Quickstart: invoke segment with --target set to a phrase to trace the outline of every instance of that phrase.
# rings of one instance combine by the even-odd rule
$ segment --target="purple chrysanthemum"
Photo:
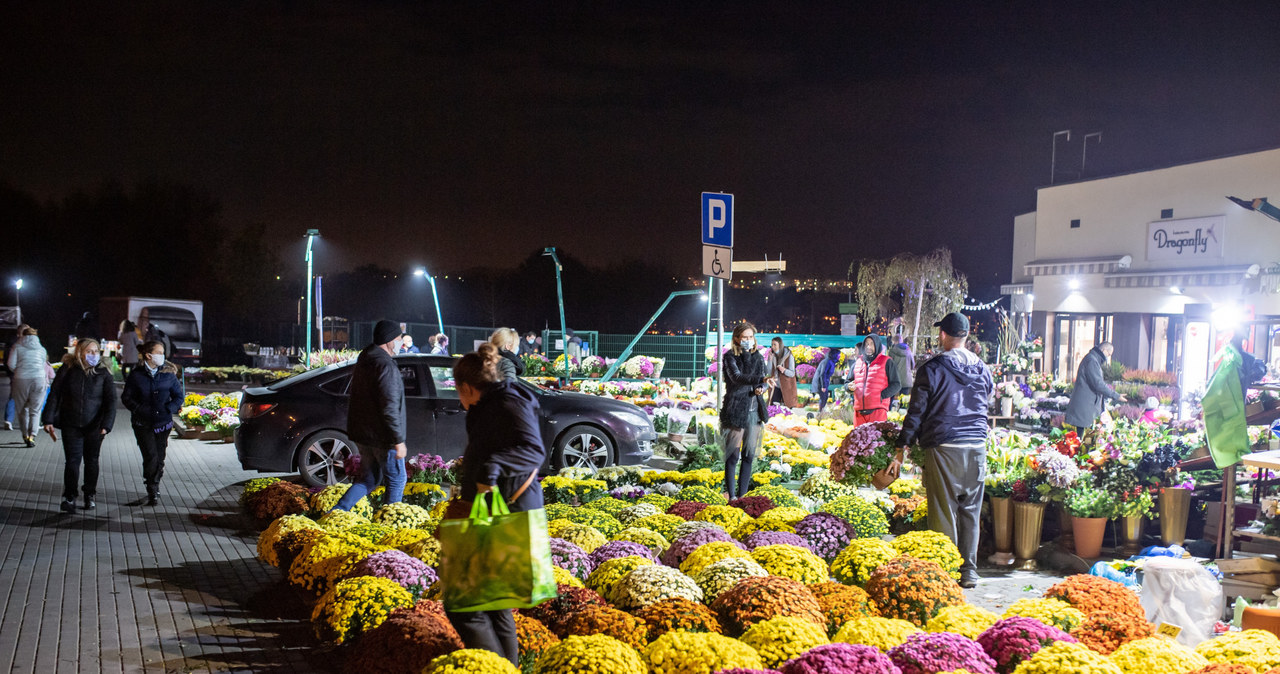
[[[835,558],[849,543],[854,535],[851,527],[842,519],[829,513],[816,513],[807,516],[795,525],[796,533],[808,543],[808,547],[816,554],[829,562]]]
[[[997,671],[1003,674],[1011,673],[1021,662],[1030,658],[1043,648],[1057,641],[1078,642],[1074,637],[1060,629],[1047,625],[1036,619],[1025,617],[1012,617],[999,620],[977,637],[977,642],[995,662]]]
[[[597,567],[605,561],[612,559],[629,556],[638,556],[657,563],[657,557],[648,547],[631,541],[610,541],[593,551],[589,556],[592,567]]]
[[[780,544],[797,546],[810,549],[809,544],[801,537],[790,532],[768,531],[757,531],[747,536],[743,541],[748,550],[754,550],[759,547]]]
[[[732,669],[719,670],[714,674],[781,674],[777,670],[767,669],[732,668]]]
[[[373,576],[394,581],[410,592],[417,599],[439,579],[436,572],[423,562],[399,550],[388,550],[370,555],[356,564],[347,577]]]
[[[910,635],[904,643],[890,650],[888,656],[903,674],[933,674],[960,669],[964,669],[974,674],[996,674],[995,663],[978,643],[961,635],[947,632],[919,633]]]
[[[578,546],[564,539],[552,537],[550,541],[551,555],[553,565],[564,569],[580,580],[585,580],[596,566],[588,555]]]
[[[678,569],[687,556],[703,544],[718,541],[725,541],[732,542],[742,548],[747,549],[742,544],[736,541],[727,533],[721,529],[706,528],[697,530],[692,533],[674,540],[662,557],[662,563]]]
[[[870,646],[841,643],[835,643],[816,647],[799,656],[788,661],[781,667],[781,674],[901,674],[901,670],[885,655],[876,648]]]

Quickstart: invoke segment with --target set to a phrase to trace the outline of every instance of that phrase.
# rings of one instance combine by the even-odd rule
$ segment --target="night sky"
[[[1059,175],[1078,175],[1084,133],[1103,131],[1102,145],[1089,147],[1088,177],[1280,146],[1280,2],[1210,2],[836,3],[381,3],[235,2],[7,3],[0,13],[0,179],[44,199],[115,180],[130,184],[153,176],[199,186],[222,201],[224,223],[267,222],[291,262],[306,227],[319,227],[326,241],[319,263],[335,269],[372,261],[399,270],[421,261],[442,270],[515,265],[535,249],[551,244],[594,265],[634,256],[697,273],[698,192],[719,189],[737,195],[737,257],[786,256],[794,274],[842,277],[850,260],[949,245],[977,288],[1008,280],[1013,215],[1034,209],[1034,188],[1049,182],[1051,133],[1072,128],[1072,141],[1059,146]]]

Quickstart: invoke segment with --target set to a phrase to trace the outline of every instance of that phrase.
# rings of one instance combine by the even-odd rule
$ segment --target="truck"
[[[201,341],[203,333],[203,303],[198,300],[191,300],[145,297],[100,298],[98,315],[102,334],[110,339],[118,335],[121,322],[127,318],[138,326],[139,334],[146,336],[149,326],[157,328],[166,344],[166,351],[170,359],[185,366],[199,365],[201,354]]]

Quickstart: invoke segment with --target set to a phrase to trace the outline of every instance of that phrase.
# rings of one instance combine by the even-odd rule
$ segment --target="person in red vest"
[[[896,369],[892,365],[882,343],[876,336],[872,335],[864,340],[861,350],[853,366],[850,379],[846,386],[853,399],[856,425],[887,420],[891,401],[902,389]]]

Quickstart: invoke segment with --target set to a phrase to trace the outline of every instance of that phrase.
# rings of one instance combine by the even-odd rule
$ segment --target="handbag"
[[[483,494],[476,495],[469,518],[442,521],[439,526],[441,557],[439,573],[445,611],[472,612],[532,607],[557,595],[544,509],[512,513],[496,487],[492,492],[492,510]]]

